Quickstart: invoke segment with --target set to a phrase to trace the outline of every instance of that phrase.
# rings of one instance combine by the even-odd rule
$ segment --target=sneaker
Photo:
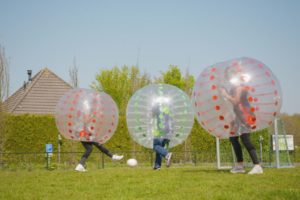
[[[170,167],[171,163],[172,153],[168,153],[166,156],[166,166],[169,167]]]
[[[152,169],[156,170],[160,170],[162,168],[160,167],[155,167]]]
[[[245,173],[244,167],[240,165],[235,165],[230,171],[230,172],[235,174],[236,173]]]
[[[86,170],[83,166],[82,164],[78,164],[75,169],[77,171],[82,172],[86,172]]]
[[[112,161],[113,160],[117,161],[123,159],[124,156],[122,155],[118,156],[120,155],[113,155],[112,157]]]
[[[259,165],[254,165],[254,166],[250,172],[247,173],[252,175],[253,174],[262,174],[263,172],[263,170],[261,166]]]

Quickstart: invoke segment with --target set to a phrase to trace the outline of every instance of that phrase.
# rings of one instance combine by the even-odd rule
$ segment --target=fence
[[[41,168],[54,169],[58,168],[68,170],[73,169],[80,159],[83,152],[55,152],[51,154],[42,152],[31,152],[9,153],[2,153],[0,155],[0,169],[30,169]],[[155,153],[152,151],[129,151],[115,152],[124,155],[124,159],[119,162],[112,161],[109,157],[100,152],[94,151],[89,158],[87,162],[87,165],[89,169],[112,167],[126,167],[126,160],[130,158],[136,158],[138,162],[138,167],[151,167],[155,158]],[[207,166],[216,167],[216,152],[182,151],[180,152],[173,152],[172,164],[176,166],[181,166],[185,165],[194,166]],[[261,160],[264,167],[274,167],[275,158],[275,154],[272,150],[271,152],[258,152],[258,155]],[[222,165],[231,166],[233,163],[234,158],[231,152],[221,152],[221,161]],[[300,163],[300,152],[294,151],[289,152],[291,163]],[[247,152],[244,152],[246,166],[252,164]],[[286,159],[286,153],[282,153],[281,159],[284,163]]]

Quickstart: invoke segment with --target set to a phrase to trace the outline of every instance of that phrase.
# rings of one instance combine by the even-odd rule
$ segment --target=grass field
[[[276,199],[300,199],[300,167],[284,169],[264,169],[265,174],[259,175],[235,174],[230,174],[228,170],[218,170],[208,167],[177,167],[173,166],[169,169],[163,168],[159,171],[153,171],[150,167],[132,168],[123,167],[99,169],[93,169],[85,173],[81,173],[70,170],[60,170],[48,171],[43,169],[25,170],[0,170],[0,199],[10,200],[13,199],[53,199],[57,200],[78,199],[178,199],[182,200],[193,199],[228,199],[232,200],[237,199]]]

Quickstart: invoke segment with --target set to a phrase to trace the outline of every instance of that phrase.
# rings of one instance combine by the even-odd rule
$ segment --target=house
[[[39,72],[31,79],[31,70],[28,70],[29,77],[27,82],[24,82],[24,85],[8,98],[3,102],[3,111],[13,114],[23,114],[27,113],[32,114],[54,114],[56,106],[59,100],[64,94],[68,90],[72,89],[72,86],[59,77],[47,68],[44,68]]]

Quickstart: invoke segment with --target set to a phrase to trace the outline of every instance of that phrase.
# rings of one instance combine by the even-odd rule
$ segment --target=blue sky
[[[0,0],[0,43],[4,48],[9,62],[10,74],[11,93],[17,90],[27,78],[26,69],[32,69],[34,74],[46,66],[65,80],[69,81],[68,69],[72,66],[74,57],[79,68],[79,79],[81,87],[87,88],[95,78],[95,74],[102,69],[109,69],[115,66],[136,65],[139,51],[139,66],[142,71],[156,77],[161,71],[167,70],[170,64],[178,65],[184,74],[187,67],[192,75],[197,77],[204,68],[215,63],[243,56],[251,57],[262,61],[270,68],[280,81],[283,93],[283,104],[282,111],[291,114],[300,113],[300,92],[299,88],[300,64],[300,1],[294,0],[223,0],[197,1],[187,0],[183,1],[155,0],[147,1],[135,0],[117,1],[109,0],[105,1],[53,0],[49,1],[29,0],[24,1],[8,0]]]

